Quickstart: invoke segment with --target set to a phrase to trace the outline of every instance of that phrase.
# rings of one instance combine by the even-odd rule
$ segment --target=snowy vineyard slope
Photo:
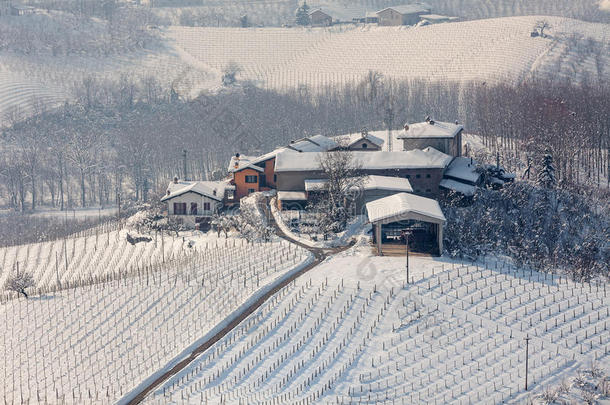
[[[609,306],[606,291],[598,286],[578,284],[539,273],[507,267],[464,265],[417,257],[412,259],[412,274],[416,283],[404,285],[404,259],[346,256],[330,260],[288,286],[180,374],[168,381],[148,398],[148,403],[218,403],[383,403],[436,403],[440,404],[520,402],[523,398],[525,335],[532,337],[529,346],[529,387],[538,388],[577,366],[586,366],[593,358],[608,366],[610,362]]]
[[[309,262],[312,258],[307,251],[286,242],[248,243],[243,240],[219,238],[206,245],[202,240],[188,253],[182,253],[164,266],[143,269],[135,276],[24,299],[4,300],[0,305],[0,322],[4,325],[0,346],[0,379],[3,383],[0,395],[8,403],[112,403],[169,362],[197,339],[204,335],[258,291],[288,272]],[[109,245],[107,255],[112,256],[115,250],[121,258],[121,246]],[[128,254],[142,256],[159,253],[141,250]],[[118,262],[100,260],[100,265],[116,266]]]
[[[419,27],[362,27],[350,29],[243,29],[170,27],[164,34],[195,58],[216,69],[221,69],[231,62],[237,63],[243,70],[242,79],[253,80],[267,87],[279,89],[295,87],[301,83],[316,87],[326,84],[352,82],[361,79],[371,69],[388,76],[403,79],[453,80],[457,81],[484,80],[517,82],[536,72],[581,76],[583,71],[595,78],[598,74],[597,66],[606,66],[609,54],[596,45],[596,50],[587,46],[590,39],[607,47],[610,41],[606,25],[555,17],[526,16],[462,22]],[[535,23],[542,18],[548,20],[552,27],[549,38],[533,38],[529,36]],[[584,60],[588,61],[574,72],[575,64]],[[610,75],[607,70],[603,75]]]
[[[10,114],[18,111],[20,117],[30,115],[33,105],[38,104],[42,107],[51,108],[74,99],[76,90],[86,78],[93,77],[99,80],[118,81],[122,75],[137,82],[153,78],[166,89],[171,86],[182,95],[189,97],[196,96],[202,89],[209,89],[219,85],[220,81],[218,73],[193,60],[178,49],[162,44],[155,48],[136,51],[122,55],[105,57],[106,58],[86,56],[19,55],[7,52],[0,52],[0,126],[10,123]]]

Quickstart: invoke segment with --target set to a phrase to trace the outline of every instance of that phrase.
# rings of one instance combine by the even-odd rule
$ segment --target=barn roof
[[[384,222],[386,223],[412,219],[424,220],[428,222],[439,223],[444,223],[446,220],[438,202],[435,200],[407,193],[399,193],[370,202],[366,204],[367,211],[369,222],[373,223]]]
[[[429,147],[423,150],[416,150],[396,152],[386,152],[382,151],[374,152],[351,152],[355,162],[359,164],[363,170],[406,169],[425,169],[440,168],[444,169],[451,161],[451,157],[433,148]],[[296,153],[292,151],[286,151],[278,154],[276,159],[275,168],[275,172],[285,172],[316,171],[321,170],[320,165],[320,160],[323,156],[323,153]]]
[[[399,177],[383,176],[372,175],[364,177],[362,188],[365,190],[386,190],[402,192],[414,192],[408,179]],[[306,191],[318,191],[323,190],[326,184],[326,179],[306,179],[304,182]]]

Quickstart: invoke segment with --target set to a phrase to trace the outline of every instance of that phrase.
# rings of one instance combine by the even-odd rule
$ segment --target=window
[[[257,176],[255,175],[246,175],[245,178],[245,182],[248,183],[257,183],[258,181]]]
[[[431,178],[431,175],[430,174],[426,174],[426,178]]]
[[[227,195],[227,199],[229,200],[233,200],[234,198],[234,191],[232,190],[227,190],[226,195]]]
[[[190,210],[190,215],[197,215],[197,203],[191,203]]]
[[[273,181],[276,182],[277,182],[277,176],[275,173],[273,176]]]
[[[252,193],[256,192],[255,191],[255,189],[249,188],[248,191],[249,194]]]
[[[173,211],[174,215],[186,215],[186,203],[174,203],[173,207]]]
[[[411,177],[410,173],[409,175],[408,173],[405,177],[406,179],[410,179]]]
[[[364,144],[363,142],[362,147],[364,149],[368,148],[368,146],[365,142]]]
[[[208,202],[204,202],[204,211],[209,211],[211,210],[210,205],[210,203]]]

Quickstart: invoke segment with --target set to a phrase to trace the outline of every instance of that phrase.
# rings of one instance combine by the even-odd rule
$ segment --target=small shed
[[[446,221],[445,217],[437,201],[427,198],[407,193],[400,193],[367,203],[366,206],[368,218],[373,227],[373,239],[378,255],[383,255],[384,245],[402,245],[406,243],[404,231],[410,231],[412,235],[410,239],[410,246],[416,251],[441,255],[443,250],[443,226]]]

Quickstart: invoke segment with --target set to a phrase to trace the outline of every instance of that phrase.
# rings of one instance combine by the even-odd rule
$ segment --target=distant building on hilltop
[[[311,26],[331,26],[333,22],[332,16],[326,13],[320,9],[315,9],[309,13],[310,22]]]
[[[421,19],[420,15],[429,15],[431,11],[430,7],[424,4],[411,4],[407,5],[404,5],[388,7],[377,12],[378,18],[378,24],[382,26],[416,25]]]

